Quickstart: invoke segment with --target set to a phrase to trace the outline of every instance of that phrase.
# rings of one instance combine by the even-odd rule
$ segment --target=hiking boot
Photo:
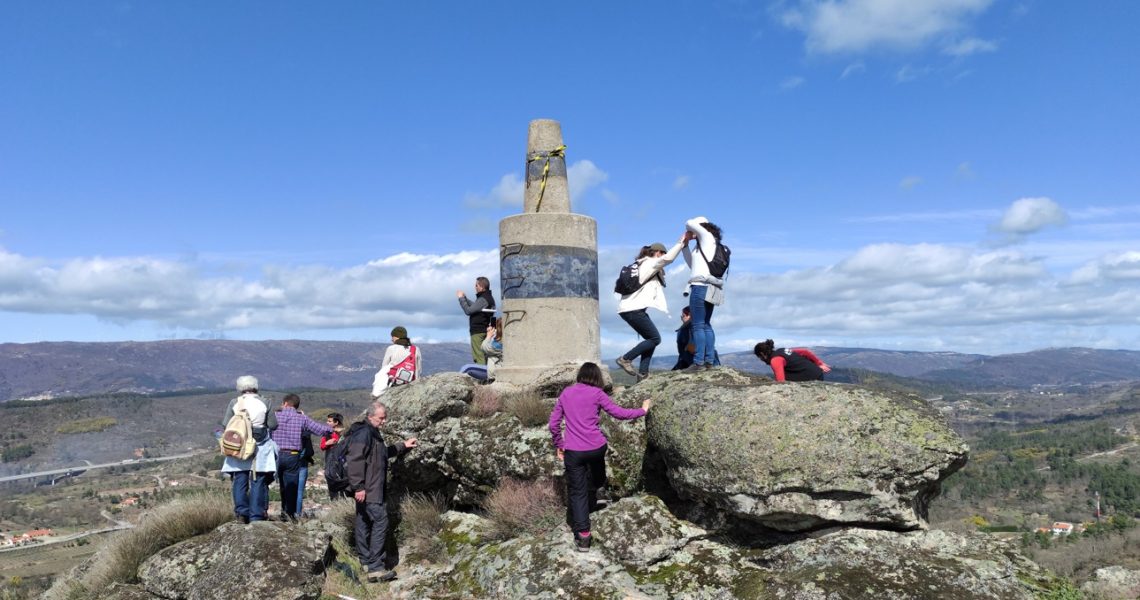
[[[631,361],[624,358],[625,357],[620,357],[615,360],[616,364],[624,371],[628,374],[636,377],[638,376],[638,372],[634,367]]]
[[[694,363],[682,370],[682,372],[692,373],[693,372],[699,372],[705,369],[703,365]]]
[[[392,570],[377,570],[373,571],[369,571],[366,578],[370,581],[379,582],[389,582],[397,578],[397,574]]]
[[[649,373],[639,373],[637,376],[637,382],[639,382],[643,381],[648,378],[649,378]]]
[[[590,548],[592,539],[592,535],[583,536],[576,533],[574,534],[576,550],[580,552],[587,552]]]
[[[715,365],[711,363],[705,363],[703,366],[704,369],[709,370],[714,369]]]

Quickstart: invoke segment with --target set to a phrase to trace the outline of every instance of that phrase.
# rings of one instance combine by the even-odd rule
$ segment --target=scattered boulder
[[[331,560],[330,543],[338,527],[316,521],[300,526],[264,521],[245,525],[234,522],[225,524],[212,531],[165,548],[142,563],[137,574],[143,587],[147,592],[168,600],[259,600],[267,598],[278,600],[314,600],[320,597],[325,565]]]
[[[534,391],[544,398],[557,398],[565,388],[575,383],[578,371],[581,366],[580,362],[571,364],[559,365],[543,371],[526,388]],[[612,380],[607,369],[602,369],[605,390],[610,390],[612,386]]]
[[[1112,566],[1104,568],[1097,569],[1092,580],[1086,582],[1080,586],[1081,591],[1089,595],[1102,600],[1132,600],[1140,597],[1140,571],[1127,569],[1120,566]]]
[[[474,379],[464,374],[455,372],[445,372],[426,377],[407,385],[390,388],[381,396],[381,400],[389,409],[386,430],[400,432],[402,436],[408,437],[410,432],[417,432],[442,419],[465,415],[472,396],[474,387],[479,384]]]
[[[441,492],[452,505],[477,506],[496,486],[503,476],[531,481],[561,470],[550,442],[550,433],[543,428],[523,428],[516,417],[503,413],[499,413],[484,419],[468,418],[447,418],[424,429],[420,434],[418,448],[404,456],[393,470],[393,482],[410,491]]]
[[[595,515],[591,525],[604,552],[611,557],[627,566],[642,567],[663,561],[690,542],[708,535],[705,530],[674,517],[659,498],[652,496],[639,496],[622,499]]]
[[[660,456],[670,486],[684,499],[709,506],[733,518],[744,519],[775,530],[794,532],[811,531],[842,524],[906,530],[926,527],[928,502],[940,492],[940,482],[965,464],[969,447],[919,397],[891,396],[855,386],[821,383],[777,383],[724,368],[701,373],[674,373],[648,379],[622,395],[636,401],[648,396],[656,401],[647,418],[648,445]]]
[[[961,600],[1032,600],[1047,593],[1055,580],[1049,573],[1016,551],[1011,543],[980,534],[964,535],[935,530],[904,533],[850,528],[812,540],[806,540],[766,551],[757,563],[772,574],[767,587],[770,597],[809,600],[888,598],[900,600],[942,598]]]

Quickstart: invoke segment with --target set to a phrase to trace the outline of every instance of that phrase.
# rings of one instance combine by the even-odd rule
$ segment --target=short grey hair
[[[374,401],[368,408],[365,413],[365,417],[370,417],[375,416],[379,411],[383,410],[386,416],[388,411],[388,407],[383,403],[379,401]]]
[[[238,392],[254,391],[258,391],[259,387],[259,382],[255,377],[248,375],[243,375],[236,380],[236,388]]]

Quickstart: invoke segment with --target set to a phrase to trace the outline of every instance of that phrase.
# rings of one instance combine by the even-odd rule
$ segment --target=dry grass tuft
[[[503,409],[518,418],[524,427],[534,427],[547,425],[554,404],[546,400],[534,391],[523,391],[509,394],[503,399]]]
[[[417,493],[404,498],[400,504],[400,521],[397,533],[400,543],[407,546],[409,554],[421,556],[430,559],[444,555],[444,545],[437,535],[443,527],[442,515],[447,509],[447,504],[443,496],[437,493],[427,494]]]
[[[468,412],[469,415],[478,418],[488,417],[498,412],[502,409],[502,403],[500,397],[499,392],[489,386],[484,385],[474,388],[472,399]]]
[[[519,480],[511,478],[502,478],[497,488],[484,500],[483,506],[495,527],[493,535],[499,539],[507,539],[523,533],[537,535],[555,528],[565,521],[565,510],[555,488],[554,482],[550,479],[528,480]]]
[[[232,499],[229,494],[202,493],[183,496],[149,511],[135,528],[120,532],[113,537],[92,557],[89,568],[78,572],[74,578],[61,578],[42,596],[46,600],[97,598],[113,583],[133,583],[137,581],[137,571],[142,562],[159,551],[178,542],[206,533],[233,519]]]

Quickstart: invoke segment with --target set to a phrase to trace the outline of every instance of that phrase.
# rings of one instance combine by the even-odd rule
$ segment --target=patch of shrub
[[[519,480],[512,478],[502,478],[497,487],[483,502],[483,506],[494,527],[492,536],[498,539],[508,539],[523,533],[537,535],[555,528],[565,521],[565,511],[552,479],[526,480]]]
[[[468,414],[473,417],[480,418],[490,416],[502,410],[502,404],[499,392],[489,386],[484,385],[475,387],[472,396],[472,401],[468,410]]]
[[[544,399],[536,391],[521,391],[505,395],[502,402],[503,410],[519,419],[524,427],[536,427],[546,425],[549,421],[550,414],[553,408],[553,404]]]
[[[60,434],[66,434],[96,432],[100,432],[116,425],[118,421],[112,417],[97,417],[93,418],[72,420],[57,427],[56,432]]]
[[[232,499],[229,494],[211,493],[199,493],[181,497],[169,503],[156,507],[135,528],[117,533],[72,577],[62,577],[42,596],[46,600],[73,600],[98,597],[114,583],[137,583],[137,571],[142,562],[159,551],[176,543],[208,532],[233,518]]]
[[[444,545],[437,535],[443,527],[442,515],[447,509],[447,504],[442,495],[435,493],[430,494],[416,493],[403,499],[400,504],[400,521],[397,532],[401,546],[407,546],[409,553],[426,557],[430,559],[443,555]]]

